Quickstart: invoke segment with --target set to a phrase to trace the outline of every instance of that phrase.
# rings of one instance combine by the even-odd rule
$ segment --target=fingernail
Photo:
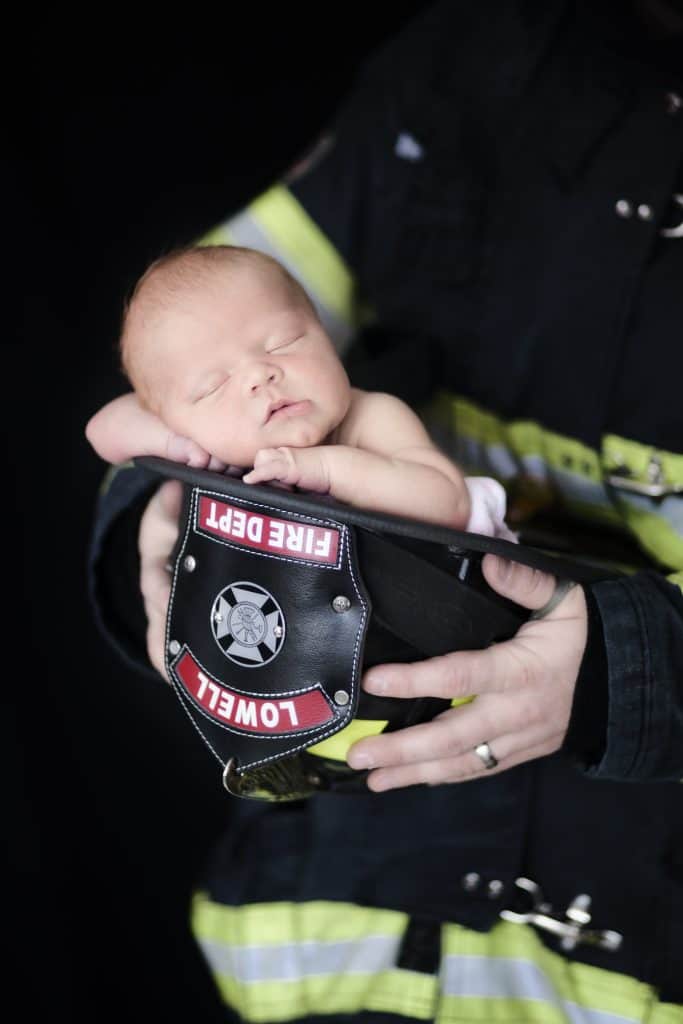
[[[352,769],[362,770],[374,767],[373,761],[370,755],[361,750],[362,751],[352,751],[347,755],[347,762]]]
[[[378,695],[386,693],[388,689],[388,682],[385,676],[370,671],[365,677],[363,681],[363,688],[368,692]]]
[[[497,566],[497,575],[499,580],[503,583],[509,581],[513,571],[513,564],[510,560],[499,558]]]

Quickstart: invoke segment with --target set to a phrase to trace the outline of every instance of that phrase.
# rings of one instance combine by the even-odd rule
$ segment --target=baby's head
[[[189,438],[228,464],[250,466],[258,449],[279,446],[307,447],[323,443],[348,412],[351,394],[348,376],[305,291],[277,261],[254,250],[227,245],[181,249],[153,263],[139,281],[125,311],[120,347],[124,370],[143,405],[160,416],[173,431]]]

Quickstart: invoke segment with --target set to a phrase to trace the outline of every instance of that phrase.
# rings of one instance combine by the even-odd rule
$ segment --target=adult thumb
[[[499,594],[532,611],[538,610],[548,603],[554,594],[557,581],[555,576],[515,561],[510,560],[488,553],[482,561],[482,572],[488,584]]]

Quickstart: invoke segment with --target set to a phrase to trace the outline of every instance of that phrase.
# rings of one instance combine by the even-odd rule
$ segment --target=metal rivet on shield
[[[332,600],[332,606],[335,612],[340,613],[348,611],[351,606],[351,602],[346,596],[338,595]]]
[[[283,634],[283,629],[281,626],[277,625],[273,627],[272,632],[274,637],[278,638],[282,636]]]
[[[223,621],[223,616],[220,612],[216,612],[213,617],[214,621],[214,622],[219,623]]]
[[[195,570],[196,566],[196,560],[193,555],[189,555],[184,558],[183,563],[183,567],[186,571],[191,572]]]
[[[169,644],[169,653],[173,656],[177,655],[180,651],[181,647],[180,643],[176,640],[172,640]]]
[[[334,693],[334,697],[335,703],[341,706],[345,706],[349,703],[350,697],[347,691],[339,690]]]

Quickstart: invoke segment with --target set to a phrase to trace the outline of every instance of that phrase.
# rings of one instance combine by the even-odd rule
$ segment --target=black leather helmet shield
[[[350,507],[329,498],[244,483],[238,478],[142,456],[135,463],[185,484],[179,539],[171,559],[172,583],[166,630],[166,669],[180,701],[199,734],[221,765],[225,787],[237,795],[274,800],[296,799],[321,789],[358,788],[366,776],[347,766],[345,752],[361,736],[427,721],[452,702],[430,698],[409,700],[371,696],[360,689],[362,670],[386,661],[414,661],[459,649],[475,649],[512,636],[530,613],[489,589],[480,571],[480,559],[487,550],[573,580],[584,581],[615,575],[601,569],[558,559],[533,548]]]

